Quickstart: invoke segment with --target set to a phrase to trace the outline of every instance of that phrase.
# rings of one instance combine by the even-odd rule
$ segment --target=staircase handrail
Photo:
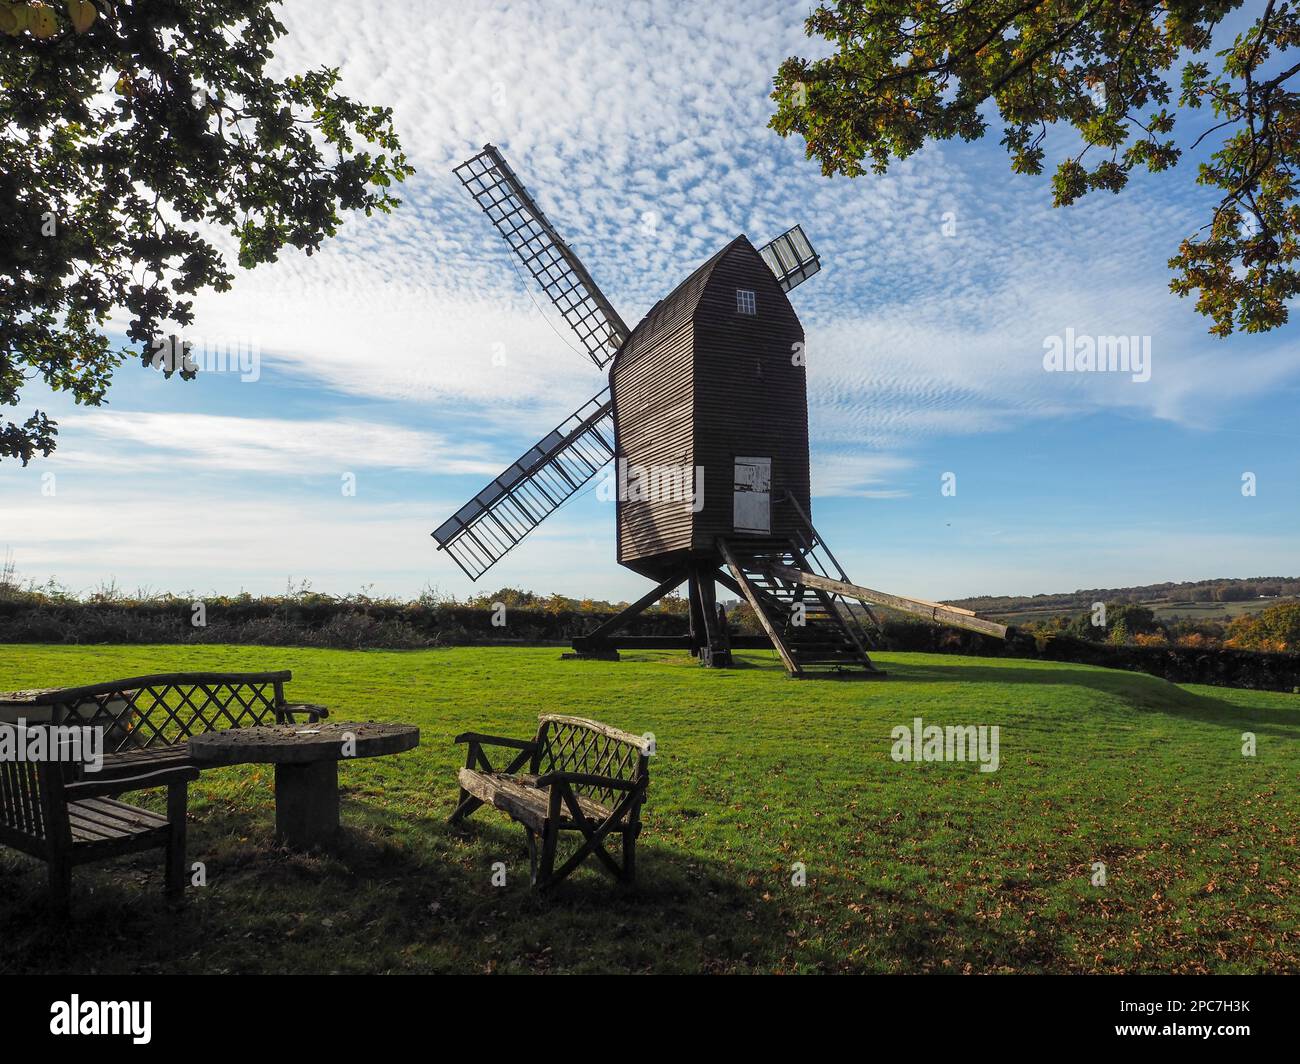
[[[832,551],[815,529],[809,516],[792,492],[785,490],[777,501],[789,502],[808,533],[809,539],[801,532],[799,538],[807,544],[806,556],[820,571],[820,575],[829,576],[828,567],[816,552],[823,551],[842,583],[853,583]],[[864,645],[870,642],[853,608],[854,602],[842,595],[830,594],[832,600],[843,604],[851,625],[855,626]],[[860,606],[878,633],[883,632],[879,621],[866,603],[860,601]]]

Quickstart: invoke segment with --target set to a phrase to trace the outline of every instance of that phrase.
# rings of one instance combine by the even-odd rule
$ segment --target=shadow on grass
[[[142,855],[76,870],[72,915],[59,918],[46,909],[44,865],[0,849],[0,971],[13,973],[354,972],[698,972],[904,970],[1066,970],[1049,927],[1024,943],[969,918],[891,891],[873,891],[846,879],[812,876],[808,887],[791,887],[783,871],[716,865],[685,857],[651,835],[641,839],[637,886],[620,889],[591,863],[543,897],[529,891],[522,829],[483,810],[463,828],[449,828],[438,815],[402,816],[401,831],[381,814],[345,807],[350,825],[327,854],[299,855],[275,848],[270,841],[270,818],[213,803],[197,816],[191,830],[190,859],[205,863],[208,886],[191,888],[184,903],[168,905],[161,894],[161,855]],[[506,864],[507,886],[492,887],[493,863]]]
[[[735,672],[772,670],[774,662],[776,671],[783,673],[784,669],[775,655],[772,651],[772,662],[747,660],[738,656],[734,657],[730,665],[714,669],[706,669],[700,664],[699,659],[685,652],[678,654],[666,654],[661,651],[620,650],[619,665],[651,664],[672,667],[697,669],[720,676]],[[748,651],[752,654],[761,652]]]
[[[972,665],[968,662],[945,664],[927,662],[923,665],[890,663],[890,679],[899,682],[946,683],[1005,685],[1060,685],[1089,688],[1105,694],[1139,711],[1155,712],[1227,726],[1249,725],[1251,729],[1290,738],[1300,738],[1300,698],[1294,708],[1237,705],[1215,697],[1189,691],[1169,681],[1140,672],[1078,667],[1054,667],[1047,663],[1032,667]]]
[[[868,682],[887,682],[891,676],[891,671],[877,667],[877,671],[869,672],[860,668],[850,669],[838,669],[821,672],[806,672],[798,678],[800,683],[817,682],[834,682],[845,683]]]

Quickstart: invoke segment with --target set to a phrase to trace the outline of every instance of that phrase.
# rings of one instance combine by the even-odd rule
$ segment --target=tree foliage
[[[1273,605],[1252,616],[1246,615],[1234,619],[1228,629],[1228,646],[1249,649],[1282,652],[1300,652],[1300,601],[1289,601]]]
[[[242,269],[273,261],[286,246],[311,254],[338,231],[345,211],[388,212],[399,203],[389,188],[412,173],[393,129],[390,108],[362,105],[338,93],[339,71],[326,67],[275,79],[266,72],[274,44],[286,32],[268,0],[72,0],[63,6],[0,2],[0,342],[0,405],[17,407],[24,382],[36,376],[81,404],[101,403],[115,368],[134,352],[148,363],[152,345],[167,329],[191,324],[193,296],[203,289],[228,290],[234,275],[216,241],[224,235]],[[57,426],[39,409],[19,423],[0,421],[0,459],[51,453]],[[128,313],[130,349],[114,351],[103,329],[114,311]]]
[[[1171,289],[1182,297],[1198,291],[1196,304],[1216,335],[1269,330],[1287,321],[1286,300],[1300,291],[1297,238],[1300,222],[1294,175],[1300,108],[1289,84],[1300,68],[1287,53],[1300,41],[1300,22],[1291,3],[1268,0],[1254,24],[1209,61],[1213,30],[1242,0],[841,0],[818,7],[805,23],[808,36],[822,38],[834,49],[825,59],[788,58],[775,77],[773,128],[782,135],[800,134],[826,174],[884,173],[892,160],[907,158],[928,140],[979,139],[986,133],[989,100],[1002,118],[1002,141],[1016,173],[1041,174],[1049,128],[1062,122],[1077,131],[1084,147],[1058,164],[1052,179],[1055,206],[1071,205],[1093,190],[1123,190],[1134,170],[1165,171],[1209,137],[1223,137],[1216,151],[1199,165],[1197,182],[1214,190],[1219,199],[1207,223],[1170,258]],[[1178,107],[1209,110],[1214,121],[1193,140],[1175,137]],[[1180,82],[1170,73],[1183,60]]]
[[[1141,636],[1153,635],[1161,628],[1155,619],[1154,611],[1148,607],[1127,603],[1111,603],[1106,605],[1107,631],[1108,642],[1122,644]]]

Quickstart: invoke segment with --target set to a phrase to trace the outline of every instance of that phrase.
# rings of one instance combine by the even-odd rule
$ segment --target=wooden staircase
[[[689,648],[704,666],[729,667],[732,648],[774,646],[791,677],[802,677],[819,671],[884,676],[869,657],[868,648],[879,645],[880,627],[872,610],[875,606],[920,617],[928,621],[1005,640],[1008,628],[964,608],[886,593],[852,583],[797,501],[787,493],[773,501],[790,507],[798,520],[782,522],[792,533],[783,537],[744,535],[718,537],[715,554],[689,561],[636,602],[573,641],[574,657],[617,658],[617,648],[644,649]],[[685,581],[690,585],[690,634],[670,636],[619,634],[634,618]],[[724,614],[714,599],[715,581],[749,602],[767,638],[731,633]]]
[[[838,595],[808,586],[776,570],[813,569],[815,561],[805,541],[751,538],[741,540],[719,539],[719,547],[738,591],[750,604],[792,677],[800,677],[815,672],[838,672],[857,671],[884,676],[869,658],[867,633],[850,608]]]

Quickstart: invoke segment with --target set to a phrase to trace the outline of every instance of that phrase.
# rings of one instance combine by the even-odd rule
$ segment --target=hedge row
[[[204,626],[194,626],[190,607],[182,603],[148,604],[126,608],[109,604],[91,603],[36,607],[24,603],[0,602],[0,643],[111,644],[191,644],[208,643],[322,647],[412,649],[455,645],[564,643],[609,618],[610,614],[516,608],[506,610],[504,620],[489,609],[468,606],[293,604],[236,603],[209,608]],[[1094,643],[1059,634],[1038,641],[1014,631],[1007,641],[910,620],[884,621],[882,649],[1041,659],[1089,664],[1145,672],[1176,682],[1284,691],[1300,690],[1300,655],[1203,648],[1118,646]],[[644,613],[626,632],[635,635],[682,635],[687,631],[687,619],[678,613]]]
[[[1288,653],[1269,653],[1225,648],[1213,649],[1171,646],[1164,647],[1098,644],[1066,636],[1056,636],[1046,640],[1038,655],[1044,659],[1089,664],[1149,673],[1176,683],[1193,683],[1249,689],[1300,692],[1300,655]]]
[[[590,630],[613,614],[519,608],[506,609],[503,616],[482,607],[405,605],[269,604],[254,602],[207,606],[204,624],[196,627],[191,607],[183,602],[133,605],[129,609],[115,604],[81,603],[42,606],[0,601],[0,643],[134,644],[207,643],[401,649],[503,642],[516,643],[564,642]],[[686,618],[668,613],[644,613],[628,630],[631,635],[672,635],[686,632]]]

